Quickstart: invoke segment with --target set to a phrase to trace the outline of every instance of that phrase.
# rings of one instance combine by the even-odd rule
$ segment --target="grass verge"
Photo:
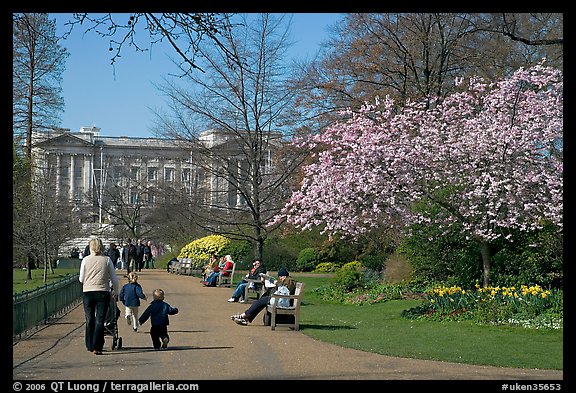
[[[330,304],[323,301],[312,291],[316,287],[330,283],[330,278],[310,276],[301,276],[296,273],[295,278],[306,283],[304,299],[301,310],[301,328],[303,333],[315,339],[341,346],[390,356],[452,362],[479,365],[534,369],[563,369],[563,330],[541,329],[528,329],[520,327],[496,326],[484,326],[469,322],[409,320],[401,317],[401,311],[421,304],[419,300],[399,300],[369,305],[354,305]]]
[[[22,269],[13,269],[13,295],[25,291],[29,291],[44,286],[44,273],[43,269],[36,269],[32,270],[32,280],[27,280],[27,271]],[[47,284],[56,281],[58,281],[71,275],[75,275],[79,273],[79,269],[75,268],[55,268],[53,274],[48,270],[46,281]]]

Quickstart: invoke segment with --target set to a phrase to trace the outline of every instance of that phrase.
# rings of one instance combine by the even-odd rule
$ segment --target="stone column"
[[[242,179],[242,162],[239,158],[236,162],[237,162],[237,179],[238,179],[236,187],[236,207],[241,207],[242,205],[242,196],[240,192],[240,183]]]
[[[62,171],[61,164],[61,158],[62,154],[57,152],[56,157],[56,196],[59,197],[61,192],[61,169]]]
[[[94,160],[92,154],[84,154],[84,165],[82,173],[83,195],[89,195],[91,188],[91,181],[93,173],[92,168],[92,164]]]
[[[210,198],[211,203],[214,204],[217,202],[218,184],[218,178],[212,172],[210,175],[210,188],[209,192]]]
[[[74,190],[75,186],[74,178],[75,164],[75,153],[71,153],[70,156],[70,169],[69,178],[70,176],[69,185],[69,194],[70,200],[75,200]]]

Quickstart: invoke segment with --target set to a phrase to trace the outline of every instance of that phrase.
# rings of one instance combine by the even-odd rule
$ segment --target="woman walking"
[[[113,264],[111,260],[108,256],[103,255],[104,248],[102,242],[99,238],[92,238],[89,244],[90,250],[90,254],[83,258],[80,267],[79,280],[83,285],[83,303],[86,321],[85,336],[85,343],[87,350],[101,356],[104,344],[104,323],[112,299],[111,296],[116,297],[119,285],[119,281]]]

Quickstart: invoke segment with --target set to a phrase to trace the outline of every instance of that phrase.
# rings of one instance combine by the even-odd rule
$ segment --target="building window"
[[[138,194],[135,190],[131,190],[130,193],[130,204],[134,205],[138,203]]]
[[[132,167],[130,173],[130,179],[134,181],[138,181],[139,168],[135,167]]]
[[[118,166],[115,166],[113,169],[113,176],[112,174],[114,184],[119,184],[121,179],[122,167]]]
[[[188,183],[190,180],[190,174],[191,172],[189,168],[184,168],[182,171],[182,182],[184,183]]]
[[[149,167],[148,170],[148,181],[152,182],[157,180],[157,168],[153,167]]]
[[[82,171],[83,169],[81,165],[75,165],[74,170],[74,177],[75,179],[79,179],[82,178]]]
[[[164,173],[164,181],[169,181],[169,182],[173,181],[174,175],[174,168],[165,168]]]

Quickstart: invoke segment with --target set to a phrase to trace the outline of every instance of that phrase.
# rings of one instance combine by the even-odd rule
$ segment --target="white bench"
[[[176,272],[176,274],[180,274],[180,275],[184,274],[188,274],[188,270],[190,269],[191,263],[191,258],[183,258]]]
[[[292,329],[299,330],[300,312],[300,308],[303,296],[304,288],[305,284],[301,282],[297,282],[295,292],[293,295],[289,295],[271,294],[270,303],[274,305],[267,304],[266,310],[270,313],[270,325],[272,330],[275,330],[276,326],[287,326]],[[277,315],[294,315],[294,323],[277,323]],[[291,299],[291,307],[278,307],[277,305],[280,298]],[[271,298],[275,298],[274,302]]]

